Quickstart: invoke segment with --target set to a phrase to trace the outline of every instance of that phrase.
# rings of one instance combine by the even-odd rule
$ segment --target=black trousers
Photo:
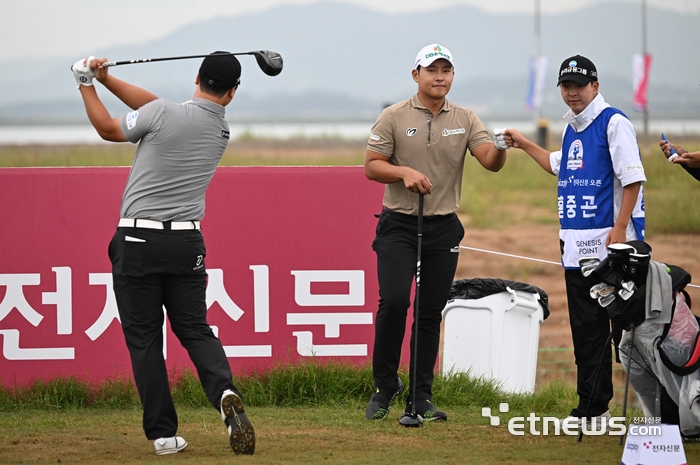
[[[606,342],[611,330],[610,321],[606,310],[600,306],[596,300],[590,297],[589,293],[590,287],[600,282],[590,277],[584,278],[579,270],[565,270],[565,278],[570,321],[577,369],[577,391],[579,398],[579,404],[572,412],[573,416],[584,417],[590,402],[589,416],[596,416],[608,410],[608,405],[613,396],[612,371],[612,346]],[[595,383],[596,374],[601,358],[602,362],[597,383]]]
[[[417,216],[411,216],[384,209],[378,220],[373,248],[377,255],[379,290],[379,303],[375,325],[375,336],[372,361],[375,386],[381,389],[395,389],[408,310],[411,302],[411,291],[416,271],[417,257]],[[459,256],[459,244],[464,235],[464,229],[455,213],[446,216],[425,217],[423,224],[420,292],[417,334],[415,320],[412,328],[411,341],[410,382],[414,379],[413,368],[416,367],[416,382],[408,392],[411,400],[414,388],[417,400],[431,400],[435,365],[439,349],[442,312],[449,296]],[[418,338],[418,353],[413,353],[416,334]]]
[[[178,426],[178,419],[172,400],[163,349],[162,327],[164,322],[163,306],[166,308],[172,330],[188,353],[194,365],[207,397],[213,406],[218,409],[223,391],[229,389],[238,392],[232,382],[232,374],[221,342],[214,335],[206,319],[206,285],[207,277],[204,263],[205,245],[200,231],[168,231],[133,228],[118,228],[109,246],[109,255],[112,263],[113,285],[124,335],[130,355],[135,382],[143,408],[143,426],[146,437],[153,440],[163,437],[175,436]]]

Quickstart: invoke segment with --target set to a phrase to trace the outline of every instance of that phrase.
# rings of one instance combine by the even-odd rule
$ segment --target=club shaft
[[[622,410],[622,414],[626,422],[627,404],[628,397],[630,378],[630,374],[632,358],[632,352],[631,347],[634,345],[635,329],[634,325],[631,329],[631,335],[630,342],[628,346],[628,357],[626,369],[626,373],[625,382],[623,403]],[[623,436],[620,436],[619,445],[623,445]]]
[[[419,310],[420,290],[421,268],[422,242],[423,217],[424,201],[424,195],[419,192],[417,229],[417,254],[416,277],[416,289],[414,301],[414,317],[413,332],[414,344],[412,357],[413,361],[413,375],[411,383],[412,397],[412,407],[411,411],[412,415],[416,416],[416,392],[417,370],[418,348],[418,330]]]
[[[103,63],[102,67],[108,67],[124,65],[129,64],[133,64],[153,62],[167,61],[189,59],[200,58],[204,58],[210,56],[219,56],[244,55],[253,54],[253,52],[237,52],[235,53],[230,52],[226,53],[223,53],[196,55],[169,57],[151,58],[132,60],[114,61],[110,61]]]

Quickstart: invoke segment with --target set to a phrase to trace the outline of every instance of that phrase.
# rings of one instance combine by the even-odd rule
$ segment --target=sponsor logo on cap
[[[443,52],[440,49],[433,52],[428,53],[424,56],[426,60],[434,57],[444,58],[448,60],[449,61],[451,61],[451,56]]]
[[[583,68],[573,67],[569,67],[561,70],[560,75],[569,74],[577,74],[588,75],[588,70]]]

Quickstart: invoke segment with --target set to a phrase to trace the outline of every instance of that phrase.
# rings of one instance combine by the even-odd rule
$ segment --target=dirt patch
[[[493,277],[520,281],[539,287],[548,293],[551,313],[550,317],[543,322],[540,331],[540,348],[567,348],[572,346],[563,271],[560,262],[558,235],[559,228],[558,224],[535,224],[528,222],[520,222],[516,216],[515,223],[496,230],[466,228],[465,235],[461,245],[468,247],[554,262],[558,264],[541,263],[520,258],[508,257],[484,252],[462,249],[456,274],[456,279]],[[682,267],[692,275],[700,278],[700,250],[697,246],[698,237],[694,235],[656,235],[646,239],[653,249],[652,256],[653,260]],[[700,289],[690,287],[688,291],[693,300],[700,302]],[[463,217],[463,222],[468,223],[468,218]]]

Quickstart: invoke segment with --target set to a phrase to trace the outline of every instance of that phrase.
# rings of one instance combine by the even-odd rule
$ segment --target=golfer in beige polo
[[[378,260],[379,304],[375,325],[375,339],[372,359],[375,389],[366,411],[366,418],[378,420],[388,417],[390,401],[404,389],[397,375],[413,280],[416,274],[418,193],[425,194],[422,240],[420,299],[418,313],[418,351],[414,355],[415,322],[412,330],[410,372],[411,386],[404,415],[415,413],[424,421],[447,420],[447,413],[437,410],[432,403],[432,388],[434,369],[439,347],[441,314],[449,295],[459,256],[459,244],[465,232],[455,212],[459,205],[464,161],[468,150],[487,170],[498,171],[505,165],[507,147],[500,132],[492,139],[474,112],[449,102],[446,98],[454,79],[454,60],[450,51],[440,44],[425,46],[418,54],[411,74],[419,90],[412,98],[386,108],[380,115],[372,129],[366,153],[365,172],[368,179],[386,184],[382,212],[379,218],[373,245]]]

